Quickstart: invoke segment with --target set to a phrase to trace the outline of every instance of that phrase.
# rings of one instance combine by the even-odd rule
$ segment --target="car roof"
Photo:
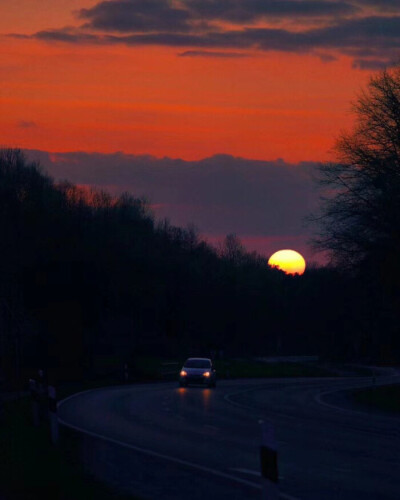
[[[211,363],[211,359],[209,358],[189,358],[185,361],[194,360],[210,361]]]

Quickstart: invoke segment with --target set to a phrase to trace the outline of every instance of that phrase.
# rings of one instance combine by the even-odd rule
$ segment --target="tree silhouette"
[[[367,261],[377,260],[385,263],[385,267],[398,269],[400,242],[400,68],[389,71],[385,71],[371,79],[366,90],[362,92],[354,105],[356,116],[356,122],[353,130],[342,134],[335,147],[338,163],[323,164],[320,168],[320,183],[328,192],[322,203],[321,213],[313,219],[319,221],[320,232],[315,241],[317,248],[329,251],[334,261],[342,266],[351,268]]]
[[[117,198],[105,192],[81,188],[68,182],[56,183],[41,171],[40,166],[27,160],[21,152],[14,150],[0,150],[0,308],[0,363],[9,378],[27,379],[39,366],[60,379],[96,375],[101,356],[114,358],[120,366],[140,355],[178,358],[190,355],[210,355],[210,351],[223,350],[226,356],[243,356],[276,354],[276,338],[281,339],[282,354],[315,354],[342,359],[368,355],[378,337],[369,342],[369,325],[397,325],[392,300],[389,313],[367,318],[363,310],[373,311],[368,301],[376,301],[378,293],[370,294],[353,281],[334,270],[312,269],[302,277],[291,277],[269,267],[265,258],[254,253],[248,253],[235,235],[228,235],[219,249],[215,249],[200,239],[194,227],[180,228],[165,221],[155,221],[146,201],[125,193]]]
[[[314,242],[316,247],[329,252],[335,264],[351,273],[358,282],[350,284],[353,290],[352,311],[346,317],[352,316],[355,329],[348,339],[355,357],[368,352],[372,359],[395,360],[399,358],[400,338],[400,178],[400,67],[389,71],[384,71],[371,79],[366,90],[362,92],[354,105],[356,120],[353,130],[342,134],[336,145],[337,163],[324,164],[320,168],[320,184],[328,193],[322,201],[320,214],[312,219],[319,223],[320,231]]]

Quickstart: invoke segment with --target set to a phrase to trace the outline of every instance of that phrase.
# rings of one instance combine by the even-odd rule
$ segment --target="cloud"
[[[380,12],[393,12],[400,11],[400,5],[398,0],[357,0],[357,3],[362,7],[372,7],[375,11]]]
[[[400,17],[385,17],[381,16],[347,20],[331,26],[310,29],[300,32],[294,32],[286,29],[270,28],[246,28],[239,30],[229,30],[222,32],[211,31],[204,33],[146,33],[127,35],[98,35],[73,31],[69,33],[64,30],[42,31],[31,36],[41,40],[75,43],[124,44],[131,46],[150,45],[161,45],[173,47],[190,47],[203,49],[223,49],[271,51],[276,51],[296,53],[313,53],[320,58],[320,50],[327,51],[332,50],[356,57],[374,56],[375,60],[396,60],[400,47]],[[324,60],[328,61],[326,53]]]
[[[27,151],[28,157],[38,160],[51,176],[59,180],[66,179],[81,185],[90,185],[108,189],[116,194],[128,191],[136,196],[148,198],[157,216],[169,218],[172,223],[182,226],[192,223],[212,239],[231,233],[256,241],[283,241],[288,238],[294,243],[301,240],[303,247],[308,236],[303,218],[316,208],[319,199],[310,177],[316,165],[312,163],[289,164],[282,160],[270,161],[259,161],[223,155],[218,155],[198,161],[130,155],[119,153],[110,154],[92,153],[49,153],[37,151]]]
[[[337,60],[337,57],[336,57],[331,54],[323,53],[318,54],[319,59],[320,57],[321,62],[325,63],[329,63]]]
[[[382,70],[399,65],[399,59],[392,60],[378,59],[355,59],[353,62],[353,68],[363,70],[369,70],[378,71]]]
[[[81,44],[100,44],[109,43],[104,37],[100,37],[96,35],[92,34],[84,33],[73,30],[69,31],[66,29],[60,29],[58,30],[46,30],[40,31],[34,34],[31,38],[44,41],[51,42],[59,42]]]
[[[33,128],[37,127],[37,124],[33,121],[28,121],[22,120],[18,121],[17,124],[16,124],[18,128]]]
[[[80,26],[55,30],[49,29],[35,33],[29,37],[43,41],[82,44],[99,44],[103,45],[122,44],[134,47],[156,45],[187,49],[178,55],[185,57],[244,57],[224,54],[247,50],[265,52],[273,51],[313,54],[324,62],[334,61],[340,53],[354,58],[353,67],[360,69],[372,69],[391,61],[397,60],[400,49],[400,14],[400,3],[389,0],[346,1],[334,0],[185,0],[178,1],[162,0],[110,0],[101,2],[88,9],[81,9],[77,16],[86,22]],[[15,34],[10,36],[27,37]]]
[[[144,32],[157,31],[172,32],[189,30],[194,23],[203,22],[226,21],[241,24],[248,22],[252,23],[263,19],[290,18],[323,18],[331,16],[341,16],[354,14],[360,10],[358,6],[342,1],[316,0],[184,0],[177,4],[167,0],[114,0],[103,1],[88,9],[80,9],[79,16],[87,21],[85,26],[99,30],[125,32]]]
[[[226,58],[238,58],[249,57],[249,54],[236,52],[227,52],[207,51],[203,51],[186,51],[177,55],[180,57],[203,57]]]
[[[190,29],[189,21],[192,19],[190,12],[184,9],[175,7],[167,0],[115,0],[101,2],[89,9],[81,9],[79,12],[79,17],[87,20],[86,27],[94,28],[98,30],[128,32],[141,32],[162,31],[167,32],[186,31]]]
[[[185,4],[192,12],[205,19],[228,21],[235,23],[242,24],[245,22],[254,22],[260,20],[274,18],[288,19],[289,18],[317,18],[335,16],[352,15],[359,11],[359,7],[350,3],[340,1],[308,0],[223,0],[186,0]]]
[[[122,43],[129,45],[155,45],[216,47],[257,48],[263,50],[276,50],[294,52],[324,48],[359,48],[370,48],[366,42],[369,40],[373,46],[398,48],[400,39],[400,16],[398,17],[375,17],[348,21],[332,26],[297,32],[290,31],[285,29],[267,28],[245,28],[241,30],[229,30],[222,32],[209,32],[202,34],[166,33],[119,35],[98,35],[79,32],[68,32],[64,30],[48,30],[35,33],[32,38],[77,42]]]

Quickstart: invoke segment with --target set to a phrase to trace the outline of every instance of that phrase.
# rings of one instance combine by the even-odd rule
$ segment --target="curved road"
[[[75,395],[59,403],[59,417],[62,424],[89,432],[84,445],[83,458],[90,471],[112,485],[149,499],[261,499],[259,468],[260,420],[271,419],[276,429],[281,498],[289,500],[398,500],[400,489],[400,418],[338,408],[334,391],[347,388],[368,385],[370,379],[339,379],[289,379],[220,381],[217,389],[180,388],[174,383],[148,384],[100,389]],[[380,377],[378,384],[397,381],[397,377]]]

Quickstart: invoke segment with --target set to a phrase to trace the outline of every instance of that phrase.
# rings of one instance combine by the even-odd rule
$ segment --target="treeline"
[[[94,373],[97,358],[112,356],[127,364],[142,354],[173,358],[189,355],[208,355],[213,351],[229,356],[287,354],[318,354],[330,358],[371,357],[369,333],[360,333],[360,325],[369,332],[368,321],[359,294],[354,292],[355,284],[333,269],[311,269],[303,276],[290,277],[269,267],[264,257],[246,252],[235,235],[227,236],[223,245],[217,250],[200,240],[194,228],[177,228],[165,220],[156,221],[145,200],[137,199],[127,193],[116,198],[102,191],[84,189],[67,182],[56,183],[18,150],[1,150],[0,157],[0,344],[3,371],[7,377],[19,378],[40,365],[56,378],[80,377]]]

